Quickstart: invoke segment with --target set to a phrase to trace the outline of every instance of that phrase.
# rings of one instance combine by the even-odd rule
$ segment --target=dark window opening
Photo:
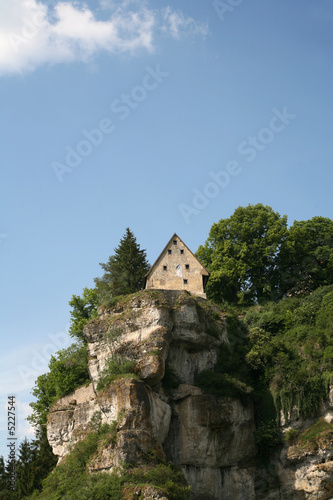
[[[173,240],[173,245],[177,245],[177,240]]]
[[[167,270],[167,266],[165,264],[163,267],[164,272],[165,271]]]
[[[168,253],[169,255],[173,252],[172,251],[171,249],[168,249]]]
[[[185,270],[186,268],[188,270],[190,266],[188,265],[190,264],[186,264],[185,266]]]
[[[182,248],[180,251],[181,254],[184,254],[184,250]]]
[[[183,282],[184,284],[188,284],[188,280],[186,279],[184,279]]]

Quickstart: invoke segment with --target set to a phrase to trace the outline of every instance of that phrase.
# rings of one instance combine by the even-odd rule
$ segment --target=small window
[[[167,270],[167,266],[165,264],[163,267],[164,272],[165,271]]]
[[[188,270],[189,270],[189,266],[190,268],[189,264],[185,264],[185,269]]]
[[[182,248],[180,251],[181,254],[184,254],[184,250]]]
[[[177,240],[173,240],[173,245],[177,245]]]
[[[169,255],[173,252],[172,251],[171,249],[168,249],[168,253]]]
[[[186,279],[184,279],[183,282],[184,284],[188,284],[188,280]]]

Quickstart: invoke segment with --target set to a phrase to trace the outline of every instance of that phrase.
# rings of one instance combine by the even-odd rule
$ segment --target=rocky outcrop
[[[217,500],[292,499],[327,500],[332,494],[332,458],[330,445],[324,452],[318,450],[312,454],[293,456],[291,446],[285,446],[270,470],[255,467],[256,454],[254,412],[251,402],[243,403],[237,398],[217,397],[205,393],[195,385],[196,375],[204,370],[211,370],[216,363],[221,344],[228,342],[226,323],[221,312],[204,300],[183,292],[145,290],[109,308],[99,309],[99,316],[86,326],[84,332],[88,342],[90,384],[59,400],[50,411],[47,428],[48,438],[55,454],[62,460],[75,442],[83,438],[90,429],[94,416],[99,415],[102,423],[107,423],[116,427],[116,439],[99,449],[89,466],[91,472],[112,470],[122,463],[145,464],[148,456],[157,456],[178,465],[191,487],[191,499],[196,500]],[[96,389],[110,360],[131,360],[135,371],[114,381],[101,390]],[[137,488],[137,496],[141,498],[163,498],[151,487]],[[329,404],[325,409],[327,416],[333,411]]]
[[[303,432],[303,436],[311,430],[313,434],[317,429],[317,434],[316,438],[309,441],[298,439],[295,444],[285,445],[280,454],[278,463],[279,475],[281,479],[281,489],[286,499],[300,499],[323,500],[331,499],[333,496],[333,429],[322,425],[326,420],[322,418],[318,420],[315,424]],[[318,423],[320,428],[324,429],[318,432]]]
[[[329,500],[333,498],[333,427],[331,427],[331,432],[328,428],[325,432],[319,432],[315,439],[308,443],[298,439],[296,443],[285,444],[275,463],[280,479],[280,491],[283,492],[283,498],[294,500]],[[300,415],[296,405],[286,417],[282,412],[280,418],[281,426],[281,431],[285,434],[292,429],[302,435],[313,428],[321,421],[329,424],[333,424],[333,387],[331,385],[327,401],[322,403],[316,418],[304,420]]]

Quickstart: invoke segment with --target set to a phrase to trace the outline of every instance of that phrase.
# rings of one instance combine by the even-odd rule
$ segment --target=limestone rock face
[[[195,467],[224,467],[255,456],[256,448],[254,442],[254,433],[253,410],[252,406],[245,408],[239,400],[228,398],[217,398],[209,395],[199,394],[186,397],[171,403],[172,409],[172,420],[168,437],[165,448],[172,461],[180,465],[187,465]]]
[[[278,463],[279,475],[281,483],[281,489],[286,499],[327,500],[333,498],[333,442],[331,438],[324,441],[318,440],[319,445],[317,449],[300,449],[295,446],[289,446],[285,445],[280,455]]]
[[[162,459],[164,455],[162,445],[168,433],[171,415],[171,407],[163,401],[144,383],[135,379],[121,379],[116,381],[104,391],[96,396],[91,385],[87,388],[80,388],[70,395],[59,400],[49,414],[47,430],[49,442],[55,454],[61,458],[69,451],[71,446],[84,437],[90,428],[91,419],[96,412],[101,412],[102,422],[110,424],[117,421],[118,440],[116,446],[102,452],[95,461],[94,470],[105,470],[117,466],[122,462],[141,463],[143,453],[153,449]]]
[[[181,468],[191,488],[191,500],[305,500],[327,500],[333,496],[333,445],[302,456],[286,444],[270,470],[260,470],[254,466],[256,454],[254,412],[251,402],[244,404],[238,399],[208,395],[195,385],[195,376],[202,371],[213,369],[218,357],[220,346],[228,341],[226,324],[220,311],[201,298],[195,298],[183,292],[145,290],[109,308],[100,308],[98,317],[85,326],[84,333],[88,342],[90,384],[59,400],[50,411],[47,426],[48,440],[61,461],[73,444],[84,437],[91,428],[91,420],[98,411],[102,422],[116,426],[116,439],[100,449],[89,466],[91,472],[111,470],[124,462],[138,465],[147,463],[147,457],[152,454],[172,462]],[[133,373],[113,381],[102,390],[97,391],[97,385],[110,358],[130,360],[135,365]],[[144,486],[130,492],[141,498],[167,500],[155,488]],[[322,413],[329,422],[333,406],[327,403]],[[178,387],[170,383],[170,374],[178,383]]]
[[[95,389],[101,373],[105,367],[107,360],[113,355],[122,355],[128,359],[136,361],[136,372],[145,382],[151,386],[158,384],[164,376],[165,370],[165,362],[167,358],[170,368],[175,372],[182,383],[193,384],[195,374],[203,370],[212,369],[217,360],[218,349],[222,342],[227,342],[227,330],[224,322],[220,321],[214,325],[214,336],[208,333],[209,327],[209,322],[204,310],[198,309],[198,305],[207,303],[202,299],[195,299],[181,292],[169,291],[159,292],[147,290],[136,296],[128,303],[123,303],[110,310],[100,310],[100,316],[89,323],[85,328],[84,333],[88,341],[89,369]]]
[[[74,393],[60,399],[52,408],[48,416],[47,429],[47,437],[54,454],[61,458],[69,451],[70,446],[76,442],[86,434],[88,425],[95,412],[99,410],[97,400],[91,384],[90,386],[77,389]]]

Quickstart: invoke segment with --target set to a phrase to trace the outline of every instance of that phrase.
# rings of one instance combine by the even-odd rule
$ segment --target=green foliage
[[[327,450],[333,450],[333,424],[326,422],[323,418],[319,418],[315,423],[302,432],[292,429],[289,430],[285,433],[284,438],[290,445],[294,447],[293,453],[302,456],[307,452],[314,453],[320,448]]]
[[[248,350],[248,346],[247,331],[243,323],[235,316],[226,317],[228,334],[228,343],[222,343],[219,352],[218,359],[213,371],[202,371],[196,378],[196,384],[207,392],[217,396],[222,396],[239,398],[246,404],[249,400],[252,393],[252,381],[250,370],[245,361],[245,356]]]
[[[229,343],[225,343],[221,344],[218,357],[217,363],[215,370],[220,373],[225,373],[242,381],[246,384],[252,386],[252,378],[249,366],[244,359],[249,349],[249,342],[247,329],[243,322],[237,316],[231,315],[226,318],[228,337]]]
[[[51,359],[49,365],[49,372],[38,377],[32,393],[38,401],[29,403],[33,410],[32,414],[28,419],[34,426],[41,427],[45,426],[47,414],[52,405],[60,398],[70,393],[90,380],[88,370],[88,361],[87,348],[79,342],[75,344],[72,344],[69,348],[58,351]]]
[[[90,421],[90,426],[93,431],[98,432],[101,426],[102,416],[102,415],[101,411],[95,411]]]
[[[264,459],[282,442],[277,430],[277,426],[281,409],[287,419],[296,404],[301,416],[306,418],[315,416],[319,409],[321,402],[327,400],[329,385],[333,379],[333,335],[332,312],[333,293],[332,286],[318,288],[310,295],[285,298],[276,303],[270,302],[265,305],[248,308],[243,321],[232,315],[226,317],[229,343],[221,345],[217,363],[213,371],[201,372],[195,382],[207,392],[220,396],[240,397],[245,403],[250,397],[254,402],[257,431],[257,439],[260,457]]]
[[[160,490],[170,500],[187,500],[189,495],[190,489],[187,485],[183,474],[177,467],[162,461],[152,467],[148,467],[129,469],[123,477],[125,482],[135,485],[152,485]]]
[[[229,219],[222,219],[212,226],[209,236],[204,246],[200,246],[196,254],[199,259],[208,269],[211,273],[206,290],[208,297],[218,303],[225,301],[242,304],[273,297],[278,279],[278,271],[276,265],[277,252],[287,236],[287,216],[282,217],[270,207],[260,204],[243,207],[238,207]]]
[[[285,432],[284,437],[285,441],[289,444],[294,444],[296,441],[299,435],[299,431],[295,429],[291,428]]]
[[[332,354],[333,350],[332,323],[332,286],[318,288],[310,295],[284,299],[277,303],[251,309],[244,318],[250,329],[249,339],[250,347],[245,359],[257,375],[263,379],[270,387],[278,410],[282,410],[286,418],[296,404],[302,417],[311,417],[315,415],[319,408],[321,401],[327,399],[329,383],[333,378]]]
[[[216,338],[220,338],[221,326],[223,323],[222,317],[220,312],[219,314],[216,309],[211,303],[207,302],[199,302],[195,302],[197,311],[199,318],[202,322],[206,323],[206,327],[205,332],[210,335]]]
[[[124,467],[110,474],[103,473],[87,474],[87,467],[94,459],[96,453],[100,447],[104,447],[107,443],[116,441],[117,422],[113,422],[112,426],[105,424],[100,427],[98,432],[90,432],[85,439],[77,443],[63,461],[43,483],[43,489],[41,493],[35,493],[31,498],[42,500],[74,500],[78,499],[87,500],[102,500],[106,499],[115,500],[122,500],[124,492],[132,485],[152,485],[156,487],[172,500],[184,500],[188,498],[189,489],[182,473],[175,466],[162,462],[139,468]]]
[[[97,432],[91,432],[84,440],[77,443],[71,452],[59,466],[47,478],[44,482],[42,494],[36,498],[51,500],[83,498],[82,499],[94,498],[94,496],[89,496],[94,494],[94,485],[93,476],[87,476],[86,469],[87,463],[98,449],[99,435]]]
[[[57,459],[53,454],[46,437],[46,432],[44,428],[43,430],[37,432],[37,437],[34,441],[29,441],[25,438],[20,444],[17,451],[17,456],[15,465],[16,485],[15,491],[12,491],[10,483],[10,473],[11,467],[8,462],[6,468],[4,462],[3,457],[0,457],[0,499],[8,500],[25,498],[32,493],[41,489],[43,480],[56,465]]]
[[[297,221],[287,230],[287,221],[286,216],[281,217],[269,207],[258,204],[245,207],[238,207],[230,218],[221,220],[213,225],[208,238],[204,246],[200,246],[196,254],[199,259],[209,270],[211,274],[207,287],[207,296],[217,303],[227,302],[237,304],[248,304],[303,293],[308,293],[322,286],[333,284],[333,221],[323,217],[315,217],[307,221]]]
[[[71,315],[71,320],[69,331],[70,336],[84,342],[86,344],[86,339],[83,333],[83,329],[86,324],[93,318],[97,316],[98,295],[95,289],[89,289],[87,287],[83,289],[82,297],[73,295],[71,301],[70,299],[69,304],[72,308]]]
[[[115,380],[121,378],[127,377],[138,378],[134,373],[134,370],[136,363],[135,361],[127,360],[123,356],[115,354],[107,360],[106,366],[102,372],[101,372],[97,387],[97,390],[100,391],[109,385]]]
[[[144,277],[150,267],[146,255],[146,251],[140,249],[140,245],[136,241],[134,234],[127,228],[125,233],[118,246],[114,250],[114,255],[110,256],[107,263],[100,264],[105,274],[100,278],[95,278],[96,288],[100,303],[108,303],[117,296],[130,294],[140,290],[142,287]]]
[[[313,446],[318,447],[318,439],[322,438],[329,437],[330,445],[331,450],[333,447],[332,442],[333,444],[333,424],[326,422],[323,418],[319,418],[313,425],[308,428],[298,436],[298,441],[302,444],[307,445],[311,444]]]
[[[271,420],[269,421],[264,421],[260,422],[259,429],[255,433],[256,442],[258,447],[258,453],[260,458],[265,460],[282,444],[282,440],[280,435],[277,424],[275,420]]]
[[[3,456],[0,456],[0,499],[3,500],[13,500],[18,498],[17,494],[18,493],[11,490],[10,476],[10,472],[6,466]]]
[[[307,221],[295,221],[288,231],[288,238],[282,243],[278,261],[278,265],[280,269],[280,288],[281,294],[293,294],[303,292],[310,292],[321,286],[329,285],[333,283],[333,221],[327,218],[321,217],[315,217]]]

